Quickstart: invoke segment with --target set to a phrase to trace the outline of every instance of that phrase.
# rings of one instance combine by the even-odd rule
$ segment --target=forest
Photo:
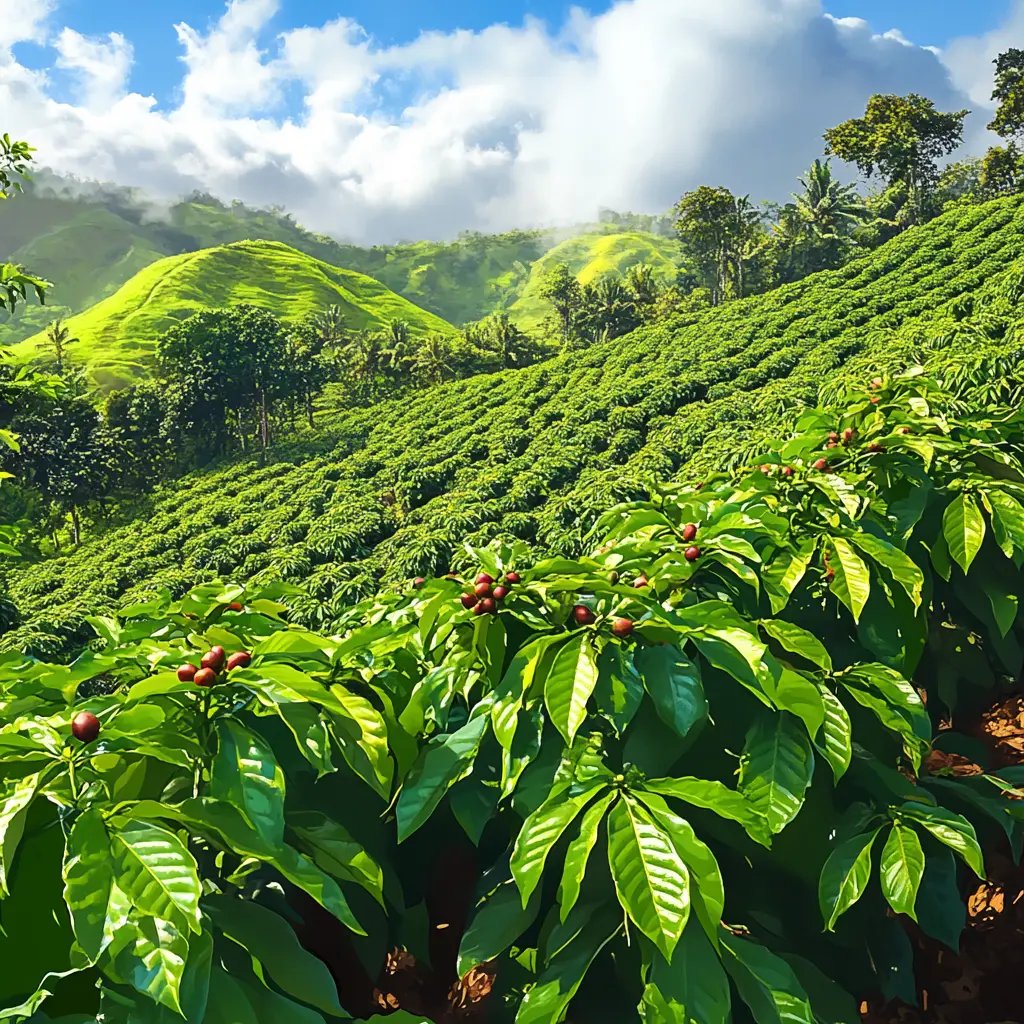
[[[989,1024],[1018,1020],[1024,952],[1024,412],[1024,50],[1008,49],[993,62],[996,147],[959,159],[966,111],[942,111],[923,96],[871,96],[863,115],[830,128],[789,203],[759,203],[714,184],[693,188],[666,214],[613,212],[561,235],[532,231],[362,249],[307,232],[280,209],[257,211],[197,193],[152,222],[131,190],[69,182],[36,167],[30,142],[0,136],[0,330],[7,346],[0,376],[0,1019],[45,1024],[329,1024],[330,1020],[503,1024]],[[868,186],[843,183],[834,162],[857,168]]]

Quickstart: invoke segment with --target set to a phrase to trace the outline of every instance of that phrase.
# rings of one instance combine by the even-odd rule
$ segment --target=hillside
[[[682,259],[678,243],[674,240],[644,232],[593,231],[566,240],[550,249],[532,265],[529,277],[509,311],[514,321],[524,330],[537,330],[551,311],[550,304],[540,296],[544,276],[557,264],[565,263],[582,284],[586,285],[605,275],[624,275],[630,267],[643,262],[653,267],[659,280],[667,284],[672,282]]]
[[[298,612],[308,624],[328,628],[352,597],[373,591],[381,578],[392,581],[441,572],[464,557],[462,539],[481,541],[502,531],[549,551],[578,552],[593,516],[621,496],[638,494],[648,473],[670,478],[728,464],[773,435],[798,403],[814,401],[821,390],[920,358],[941,360],[1000,349],[1016,315],[1011,288],[1000,298],[1002,276],[1024,272],[1024,204],[1019,197],[954,209],[924,227],[912,229],[867,257],[772,292],[660,324],[585,351],[520,370],[447,384],[334,420],[329,433],[278,449],[268,463],[242,462],[187,478],[122,511],[121,524],[94,537],[73,553],[25,568],[12,577],[10,593],[25,619],[3,642],[56,650],[90,635],[84,617],[127,596],[140,597],[162,583],[177,593],[214,574],[244,578],[263,572],[306,584],[311,596]],[[991,295],[980,330],[964,320]]]
[[[531,266],[557,248],[587,281],[601,272],[645,261],[665,269],[677,259],[674,243],[656,235],[605,225],[581,225],[561,232],[517,231],[494,235],[467,233],[450,242],[423,241],[368,247],[346,244],[304,229],[280,210],[255,210],[240,204],[227,205],[209,196],[199,196],[164,207],[155,207],[141,194],[130,189],[94,187],[91,191],[44,172],[17,203],[0,204],[0,257],[25,265],[54,284],[46,306],[23,306],[12,321],[0,313],[0,346],[13,345],[44,329],[54,318],[82,312],[117,291],[138,271],[160,259],[252,239],[279,242],[326,263],[371,276],[410,301],[457,326],[480,319],[499,308],[516,307],[516,320],[534,327],[545,315],[536,298],[538,274]]]
[[[267,309],[290,321],[335,303],[342,308],[352,329],[377,328],[393,318],[407,320],[414,334],[452,331],[451,325],[397,295],[374,278],[322,262],[277,242],[245,241],[161,259],[139,271],[112,295],[67,321],[68,328],[79,341],[72,349],[72,360],[87,367],[94,380],[104,388],[118,387],[147,372],[159,337],[172,324],[200,310],[247,303]],[[46,336],[40,333],[12,347],[15,359],[28,360],[45,348]]]

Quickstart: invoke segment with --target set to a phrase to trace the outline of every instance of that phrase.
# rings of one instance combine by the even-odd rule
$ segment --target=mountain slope
[[[1007,275],[1024,276],[1024,202],[1018,197],[953,210],[925,227],[913,229],[861,260],[769,293],[639,330],[632,335],[536,366],[442,385],[336,419],[328,433],[279,448],[265,465],[242,461],[180,480],[121,511],[122,523],[90,538],[79,550],[12,573],[10,593],[26,620],[2,642],[55,651],[90,634],[84,615],[128,595],[140,598],[161,584],[178,593],[213,575],[245,578],[264,572],[304,583],[311,594],[298,613],[308,624],[329,628],[352,597],[374,591],[380,579],[395,581],[441,572],[465,558],[461,541],[482,542],[499,533],[521,537],[540,550],[577,553],[593,516],[621,497],[638,495],[649,472],[665,478],[699,472],[728,463],[771,439],[800,402],[814,402],[821,391],[920,359],[962,359],[974,353],[1002,351],[1017,314],[1012,288],[1001,298],[997,288]],[[992,292],[994,304],[979,319],[980,335],[967,319]]]
[[[644,232],[599,232],[593,231],[564,241],[550,249],[532,265],[529,277],[518,298],[510,307],[510,315],[522,329],[533,330],[538,329],[551,311],[551,306],[540,294],[545,275],[557,264],[565,263],[582,284],[586,285],[605,275],[624,275],[630,267],[642,263],[652,266],[657,277],[666,284],[672,282],[682,261],[679,245],[675,240]]]
[[[415,334],[453,331],[448,323],[402,298],[373,278],[333,266],[276,242],[246,241],[161,259],[138,272],[112,295],[69,320],[66,325],[80,342],[71,349],[73,361],[87,366],[94,380],[103,387],[117,387],[148,372],[159,336],[173,324],[202,309],[248,303],[265,308],[290,321],[332,304],[340,305],[353,329],[377,328],[392,318],[406,319]],[[14,358],[28,361],[46,347],[45,335],[37,335],[13,347]]]

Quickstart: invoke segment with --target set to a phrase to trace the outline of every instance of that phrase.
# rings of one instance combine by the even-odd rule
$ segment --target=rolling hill
[[[650,265],[659,279],[667,284],[672,282],[683,260],[678,243],[674,240],[644,232],[616,232],[610,230],[589,232],[566,240],[551,248],[532,265],[529,277],[509,311],[516,324],[526,330],[537,330],[550,312],[550,304],[540,296],[543,278],[556,264],[565,263],[582,284],[586,285],[606,275],[624,275],[630,267],[642,263]]]
[[[12,320],[0,312],[0,346],[10,346],[41,331],[54,319],[80,313],[116,292],[140,270],[163,258],[253,239],[278,242],[331,265],[366,274],[417,305],[458,326],[481,319],[498,308],[511,308],[524,326],[536,326],[545,315],[536,295],[538,284],[536,263],[558,248],[586,280],[602,271],[621,270],[643,260],[668,269],[664,261],[677,261],[674,243],[660,236],[606,224],[583,225],[561,231],[515,231],[493,235],[466,233],[450,242],[425,241],[369,247],[345,244],[303,228],[280,210],[255,210],[238,203],[228,205],[208,196],[195,196],[167,207],[157,207],[135,190],[100,186],[86,187],[43,172],[18,203],[0,204],[0,257],[24,265],[54,283],[46,306],[22,306]]]
[[[161,259],[137,272],[113,294],[67,321],[67,327],[79,341],[71,350],[73,361],[86,367],[96,383],[104,388],[117,388],[148,372],[158,339],[168,327],[202,309],[246,303],[265,308],[290,321],[332,304],[340,305],[353,329],[383,327],[392,317],[407,321],[414,334],[453,331],[450,324],[399,296],[378,281],[360,273],[332,266],[278,242],[244,241]],[[46,347],[46,335],[38,334],[12,347],[13,358],[27,362]]]
[[[375,592],[379,584],[443,572],[467,558],[462,542],[482,543],[499,534],[523,538],[537,551],[577,553],[593,518],[617,499],[640,494],[648,474],[669,478],[706,472],[733,462],[772,438],[800,405],[851,381],[919,361],[960,361],[978,354],[1001,353],[1019,320],[1016,300],[1024,270],[1024,198],[1014,197],[978,206],[962,205],[838,270],[825,272],[759,296],[646,327],[622,338],[526,368],[439,385],[375,407],[341,414],[319,435],[274,449],[266,462],[241,460],[179,480],[118,511],[117,521],[95,531],[78,550],[11,572],[10,593],[24,620],[2,642],[53,654],[89,639],[88,614],[166,586],[177,594],[211,577],[274,576],[302,583],[310,593],[296,613],[308,625],[330,629],[353,598]]]

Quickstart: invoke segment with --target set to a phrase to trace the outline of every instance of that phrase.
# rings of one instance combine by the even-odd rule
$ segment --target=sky
[[[117,181],[169,199],[197,188],[256,205],[283,205],[310,228],[366,244],[453,236],[462,229],[496,231],[593,219],[599,207],[659,213],[697,184],[722,184],[754,198],[784,199],[821,149],[824,129],[861,112],[872,92],[923,92],[943,110],[970,108],[963,152],[982,153],[988,144],[993,57],[1008,46],[1024,46],[1024,0],[589,0],[575,6],[556,0],[58,0],[6,0],[0,27],[0,129],[36,145],[40,163],[83,178]]]

